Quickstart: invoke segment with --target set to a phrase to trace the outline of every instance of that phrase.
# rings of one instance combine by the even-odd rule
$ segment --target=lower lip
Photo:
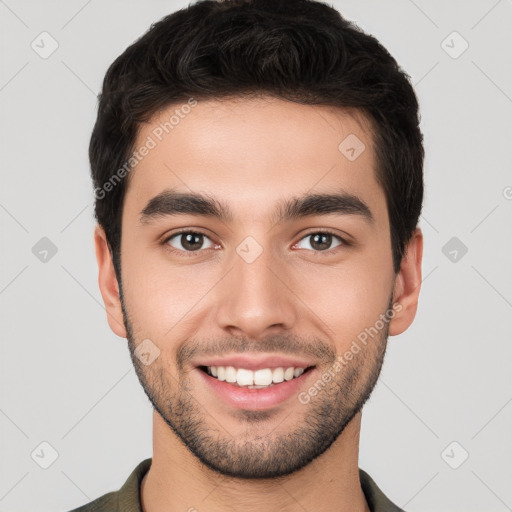
[[[289,381],[285,381],[266,388],[258,389],[236,386],[211,376],[201,369],[197,368],[201,378],[210,389],[227,404],[234,408],[240,409],[259,410],[265,410],[279,405],[294,396],[298,395],[300,389],[304,387],[306,381],[314,371],[314,368]]]

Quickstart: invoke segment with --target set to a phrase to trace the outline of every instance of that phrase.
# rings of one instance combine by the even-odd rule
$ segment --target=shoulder
[[[68,512],[112,512],[118,510],[118,497],[119,491],[113,491],[115,492],[110,492],[102,496],[87,504],[81,506]]]
[[[360,481],[363,492],[370,508],[371,512],[406,512],[393,503],[382,491],[368,473],[359,468]]]
[[[72,510],[68,512],[116,512],[120,511],[127,512],[141,512],[140,495],[140,487],[142,479],[149,469],[152,462],[152,458],[148,458],[139,463],[131,473],[121,488],[117,491],[113,491],[103,495],[88,503]]]

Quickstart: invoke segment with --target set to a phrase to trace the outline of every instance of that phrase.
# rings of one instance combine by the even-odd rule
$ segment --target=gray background
[[[2,69],[0,80],[1,132],[0,220],[2,237],[0,270],[1,342],[0,377],[0,511],[66,511],[120,487],[137,463],[152,455],[151,408],[133,370],[125,340],[110,332],[98,287],[93,242],[93,197],[87,158],[87,146],[96,111],[96,94],[108,65],[155,21],[187,3],[182,1],[71,0],[55,1],[0,0]],[[381,379],[364,410],[359,463],[395,503],[411,511],[512,511],[512,321],[512,231],[511,227],[512,201],[512,67],[510,62],[512,7],[510,0],[454,1],[397,0],[384,2],[353,0],[333,3],[347,17],[378,38],[411,76],[420,100],[426,149],[426,199],[421,224],[425,236],[424,279],[416,321],[406,334],[391,338]],[[45,60],[31,48],[32,41],[49,50],[51,41],[40,42],[44,30],[59,43],[58,49]],[[58,250],[43,263],[31,250],[45,236]],[[59,456],[46,470],[39,465],[51,462],[52,448]],[[207,510],[209,503],[197,501],[198,510]]]

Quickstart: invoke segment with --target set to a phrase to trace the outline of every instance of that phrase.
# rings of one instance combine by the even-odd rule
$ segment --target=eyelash
[[[201,231],[197,230],[184,229],[176,232],[164,239],[161,243],[165,249],[172,253],[180,256],[189,257],[195,256],[200,252],[209,249],[203,249],[195,251],[188,251],[178,250],[170,246],[168,243],[172,238],[182,234],[195,234],[202,235],[208,238],[210,238],[207,234]],[[295,245],[307,237],[317,234],[327,234],[331,235],[339,240],[342,243],[332,249],[321,251],[312,251],[316,254],[325,255],[330,255],[343,246],[348,247],[351,245],[348,241],[332,231],[328,229],[312,231],[304,235]]]

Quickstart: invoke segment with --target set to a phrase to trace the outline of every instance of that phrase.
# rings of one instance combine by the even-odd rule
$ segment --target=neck
[[[152,463],[141,484],[141,497],[143,512],[203,512],[223,512],[230,510],[281,512],[302,512],[306,510],[321,510],[331,512],[370,512],[360,485],[358,462],[359,436],[361,423],[361,411],[356,415],[329,449],[302,469],[285,477],[266,479],[251,480],[228,477],[219,474],[203,465],[184,445],[158,414],[154,410],[153,437],[153,454]]]

